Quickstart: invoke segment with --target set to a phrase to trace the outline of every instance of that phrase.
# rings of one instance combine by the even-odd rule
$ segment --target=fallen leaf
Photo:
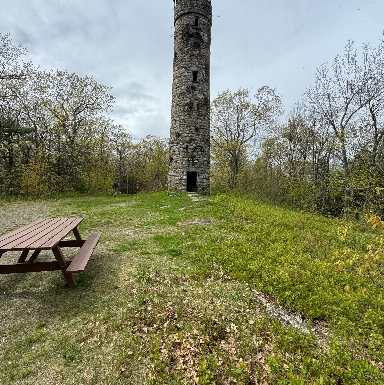
[[[126,371],[126,367],[122,367],[120,370],[119,376],[120,375],[121,375]]]

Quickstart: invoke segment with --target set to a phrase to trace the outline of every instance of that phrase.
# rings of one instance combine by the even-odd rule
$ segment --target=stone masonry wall
[[[175,191],[195,191],[202,194],[210,194],[210,56],[212,9],[210,0],[175,0],[175,8],[174,12],[175,20],[172,100],[170,140],[170,156],[169,189]],[[193,177],[196,177],[194,187]]]

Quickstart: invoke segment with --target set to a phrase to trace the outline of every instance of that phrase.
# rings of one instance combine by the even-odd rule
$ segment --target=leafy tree
[[[78,180],[79,182],[78,189],[85,192],[98,193],[105,193],[110,191],[115,172],[115,160],[113,152],[113,143],[111,138],[116,128],[116,127],[110,119],[101,118],[97,121],[90,121],[88,126],[87,137],[79,141],[78,154]]]
[[[21,190],[24,194],[38,196],[47,194],[53,192],[55,187],[56,183],[57,176],[53,173],[47,160],[44,154],[40,152],[36,152],[30,160],[28,164],[23,167]]]
[[[228,90],[218,95],[212,103],[211,112],[212,147],[213,163],[227,164],[230,173],[229,180],[229,185],[231,189],[235,189],[237,182],[237,177],[243,166],[246,158],[244,156],[254,142],[257,136],[260,135],[272,125],[276,117],[282,113],[281,100],[274,90],[266,86],[258,89],[253,102],[250,96],[250,91],[247,89],[240,89],[233,93]]]
[[[2,180],[2,186],[0,183],[0,188],[4,192],[19,191],[19,182],[17,175],[20,175],[23,162],[29,156],[30,148],[30,129],[22,127],[16,122],[11,119],[0,116],[0,170],[3,175]]]
[[[257,157],[251,169],[251,177],[249,177],[248,186],[252,189],[255,196],[259,199],[274,203],[288,203],[286,200],[288,193],[288,178],[286,172],[286,157],[282,149],[282,140],[278,137],[270,137],[263,142],[261,146],[261,155]]]
[[[61,191],[75,189],[81,191],[85,191],[89,185],[90,178],[85,176],[90,164],[89,154],[98,154],[102,157],[106,153],[112,156],[110,149],[104,148],[100,151],[100,143],[109,143],[109,135],[112,125],[103,115],[111,109],[114,99],[109,93],[109,88],[99,84],[90,77],[82,77],[63,71],[53,71],[47,72],[35,70],[31,70],[28,77],[10,85],[14,96],[11,106],[13,110],[18,112],[18,120],[24,126],[29,128],[31,132],[31,142],[35,151],[46,153],[46,158],[51,164],[53,169],[57,175],[57,189]],[[103,158],[98,167],[111,163]],[[106,173],[112,173],[109,168]],[[91,149],[92,144],[97,147]],[[96,188],[93,184],[92,191]]]
[[[127,194],[134,191],[133,187],[134,181],[131,172],[130,155],[134,147],[132,140],[132,136],[123,130],[122,126],[115,126],[111,133],[112,149],[115,159],[115,170],[114,172],[120,182],[120,186],[121,190],[126,192]]]
[[[113,96],[109,94],[109,88],[99,84],[90,77],[80,77],[75,74],[64,71],[53,72],[40,74],[46,81],[49,93],[43,101],[44,108],[50,115],[49,119],[52,123],[50,130],[50,150],[56,152],[56,165],[58,175],[67,180],[69,185],[76,186],[82,183],[81,172],[84,165],[82,161],[83,157],[84,143],[89,142],[90,138],[99,136],[100,131],[109,130],[111,125],[102,118],[110,109],[114,100]]]
[[[136,191],[143,191],[150,192],[164,190],[167,188],[168,171],[168,143],[165,139],[161,139],[155,136],[149,135],[132,148],[130,159],[130,172],[131,178],[135,183],[134,187]]]

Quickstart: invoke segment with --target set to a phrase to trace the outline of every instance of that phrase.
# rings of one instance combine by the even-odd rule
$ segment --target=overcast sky
[[[21,44],[28,49],[27,58],[43,69],[58,69],[94,77],[100,83],[113,87],[116,103],[112,117],[116,124],[120,124],[137,140],[151,133],[160,137],[169,137],[171,98],[173,47],[173,0],[0,0],[0,34],[9,33],[14,43]],[[255,90],[264,85],[275,88],[282,97],[284,109],[288,112],[309,86],[313,85],[316,69],[323,63],[331,63],[336,54],[341,54],[349,39],[353,40],[360,50],[363,43],[369,43],[375,48],[384,37],[384,0],[212,0],[213,12],[211,59],[211,100],[227,88],[234,92],[241,87]]]

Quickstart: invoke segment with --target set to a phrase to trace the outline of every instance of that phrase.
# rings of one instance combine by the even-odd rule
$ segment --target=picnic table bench
[[[61,270],[69,286],[72,287],[76,284],[75,278],[73,274],[84,270],[101,236],[101,232],[92,232],[86,240],[83,240],[78,230],[78,225],[84,218],[50,218],[48,219],[40,219],[25,226],[0,236],[0,258],[4,253],[12,251],[20,251],[21,253],[17,262],[13,264],[0,264],[0,274],[20,273]],[[80,248],[75,256],[72,260],[67,260],[63,254],[61,249],[65,247],[78,247]],[[55,261],[36,261],[41,251],[50,249],[55,257]],[[76,239],[65,240],[64,239],[71,231]]]

